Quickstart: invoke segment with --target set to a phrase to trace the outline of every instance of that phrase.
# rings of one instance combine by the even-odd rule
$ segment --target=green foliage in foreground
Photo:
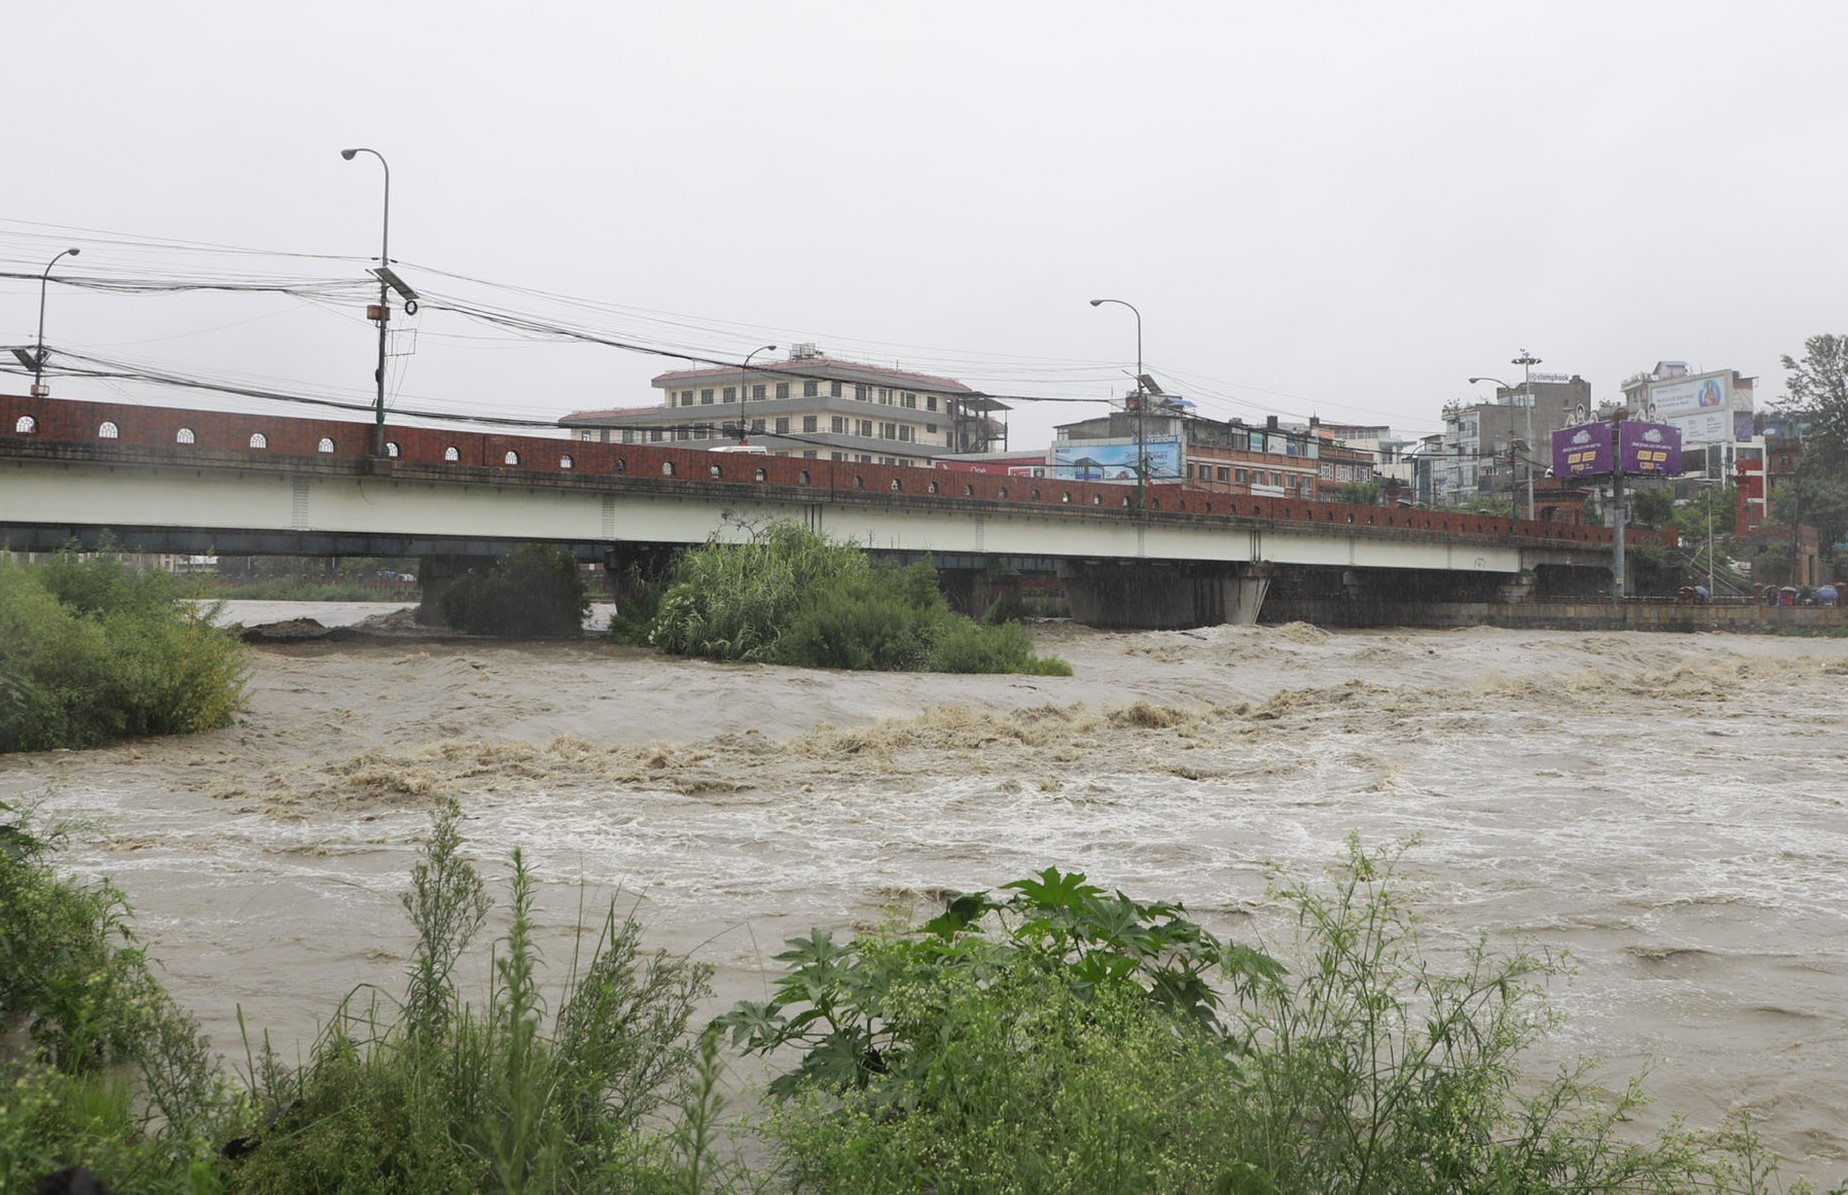
[[[575,557],[562,549],[543,545],[520,545],[496,563],[486,574],[468,573],[446,585],[436,600],[446,625],[473,633],[514,636],[579,634],[590,605],[587,590]]]
[[[709,980],[706,968],[639,949],[639,928],[612,908],[552,999],[542,994],[530,870],[515,851],[504,932],[495,945],[485,1007],[464,1003],[454,978],[491,911],[483,880],[460,856],[459,810],[441,810],[403,898],[415,935],[405,998],[349,998],[300,1068],[285,1067],[266,1047],[248,1052],[247,1095],[224,1092],[189,1021],[171,1009],[126,930],[120,895],[59,880],[45,863],[48,841],[19,821],[0,825],[0,969],[11,1027],[44,1026],[28,1056],[0,1062],[0,1191],[29,1190],[37,1177],[80,1162],[116,1190],[172,1195],[224,1192],[667,1192],[1206,1193],[1214,1195],[1634,1192],[1768,1193],[1783,1189],[1763,1148],[1741,1125],[1707,1136],[1676,1127],[1648,1139],[1619,1134],[1639,1092],[1605,1095],[1574,1068],[1546,1079],[1523,1074],[1518,1055],[1551,1025],[1539,988],[1559,967],[1552,958],[1472,947],[1443,969],[1423,955],[1388,852],[1351,846],[1331,885],[1292,885],[1274,894],[1300,928],[1289,970],[1265,952],[1220,941],[1173,904],[1139,902],[1053,868],[992,893],[962,895],[926,925],[836,943],[825,930],[794,941],[772,1001],[738,1006],[692,1047],[685,1031]],[[719,1154],[720,1031],[752,1050],[797,1053],[761,1126],[766,1152],[754,1169]]]
[[[646,641],[668,653],[731,660],[866,670],[902,670],[1070,675],[1066,662],[1034,655],[1030,638],[1017,624],[984,626],[954,613],[938,589],[934,570],[927,564],[899,567],[875,567],[855,545],[830,541],[793,524],[778,523],[747,544],[710,544],[682,556],[660,597]],[[615,633],[634,633],[634,622],[626,622]]]
[[[14,565],[0,559],[0,751],[86,747],[124,736],[192,733],[229,724],[240,701],[244,684],[245,649],[234,637],[211,625],[215,611],[179,600],[171,575],[157,571],[138,574],[110,553],[86,558],[68,550],[45,565]]]
[[[0,1033],[27,1044],[22,1054],[0,1058],[0,1192],[31,1190],[38,1177],[81,1162],[118,1190],[147,1193],[216,1191],[209,1159],[237,1104],[226,1092],[194,1020],[170,1001],[129,927],[129,909],[121,892],[109,884],[91,886],[57,875],[48,862],[59,833],[39,834],[16,816],[0,826]]]
[[[232,1172],[231,1190],[246,1192],[501,1191],[561,1192],[683,1189],[675,1138],[642,1132],[644,1120],[676,1101],[682,1125],[704,1124],[713,1106],[712,1078],[681,1100],[695,1061],[684,1035],[693,1007],[709,993],[707,967],[639,949],[640,926],[610,909],[586,959],[577,958],[548,1023],[532,920],[533,880],[520,851],[514,851],[508,930],[497,944],[486,1007],[476,1010],[458,997],[452,972],[488,916],[489,902],[478,874],[459,856],[458,811],[453,805],[439,814],[404,901],[417,935],[406,1000],[388,1010],[377,995],[362,1008],[349,998],[303,1068],[289,1072],[265,1050],[251,1059],[252,1083],[266,1124]]]
[[[1434,969],[1419,953],[1410,915],[1397,894],[1392,855],[1352,849],[1331,893],[1297,885],[1277,894],[1298,911],[1297,972],[1252,949],[1223,946],[1169,905],[1142,905],[1051,870],[1004,902],[976,893],[922,928],[838,944],[822,932],[790,942],[792,970],[770,1003],[742,1004],[720,1021],[747,1050],[797,1047],[800,1061],[771,1084],[784,1099],[767,1128],[797,1191],[1080,1192],[1656,1192],[1776,1190],[1774,1171],[1748,1132],[1706,1138],[1679,1128],[1632,1142],[1619,1129],[1643,1099],[1635,1087],[1610,1100],[1576,1068],[1543,1080],[1523,1074],[1518,1057],[1550,1024],[1539,990],[1558,964],[1524,951],[1500,955],[1477,943],[1450,974]],[[1209,976],[1224,987],[1223,1008],[1204,985]]]

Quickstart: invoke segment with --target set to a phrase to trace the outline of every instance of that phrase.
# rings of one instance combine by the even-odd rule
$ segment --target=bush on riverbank
[[[441,591],[436,602],[446,625],[472,633],[511,636],[580,634],[589,608],[588,592],[576,558],[563,549],[542,545],[522,545],[509,552],[484,574],[469,573],[449,583]]]
[[[1029,636],[1015,623],[986,627],[954,613],[938,589],[934,570],[926,563],[902,567],[875,566],[856,545],[831,541],[794,524],[778,523],[745,544],[711,544],[683,555],[668,579],[647,629],[647,642],[668,653],[720,659],[848,669],[1071,674],[1065,661],[1034,655]],[[628,620],[612,633],[634,635],[636,623]]]
[[[180,600],[172,576],[163,572],[136,573],[108,552],[88,558],[69,551],[42,565],[14,565],[0,560],[0,751],[85,747],[126,736],[191,733],[228,725],[242,697],[245,649],[234,637],[211,625],[212,612]]]
[[[169,998],[133,934],[126,898],[112,884],[85,885],[54,871],[50,857],[62,834],[40,833],[0,802],[0,918],[0,1036],[25,1045],[11,1054],[0,1053],[0,1191],[29,1191],[38,1178],[77,1163],[86,1166],[120,1192],[193,1193],[215,1191],[210,1165],[216,1141],[232,1132],[240,1103],[228,1095],[195,1022]]]

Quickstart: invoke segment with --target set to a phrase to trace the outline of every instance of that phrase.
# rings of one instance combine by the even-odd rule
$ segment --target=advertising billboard
[[[1683,444],[1710,444],[1749,439],[1753,404],[1752,379],[1737,379],[1733,371],[1727,370],[1650,384],[1640,415],[1643,420],[1666,423],[1678,428]]]
[[[1134,481],[1136,477],[1137,444],[1133,440],[1125,442],[1077,441],[1054,443],[1050,476],[1073,481]],[[1148,481],[1181,477],[1181,451],[1178,437],[1149,437],[1145,445],[1149,470]]]
[[[1681,434],[1673,424],[1626,422],[1621,425],[1620,439],[1615,456],[1625,474],[1678,475],[1681,471]],[[1554,476],[1559,477],[1589,476],[1611,473],[1613,465],[1611,426],[1605,423],[1591,423],[1563,429],[1552,434]]]
[[[1654,474],[1674,476],[1680,474],[1682,438],[1679,430],[1671,424],[1626,422],[1621,425],[1619,452],[1620,465],[1626,474]]]
[[[1609,473],[1611,469],[1611,425],[1604,423],[1589,423],[1552,432],[1553,462],[1553,475],[1559,478]]]
[[[1724,411],[1730,406],[1729,373],[1718,373],[1653,384],[1648,387],[1647,401],[1656,419],[1667,419],[1710,411]]]

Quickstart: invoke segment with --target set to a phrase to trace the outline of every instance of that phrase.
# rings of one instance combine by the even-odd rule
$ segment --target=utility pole
[[[1625,506],[1621,445],[1621,425],[1626,413],[1621,407],[1613,412],[1611,420],[1611,454],[1614,516],[1613,529],[1613,600],[1620,605],[1624,601],[1626,584],[1625,535],[1627,517]]]
[[[1532,453],[1534,440],[1533,413],[1534,398],[1532,393],[1530,367],[1542,361],[1524,348],[1520,355],[1510,362],[1523,365],[1523,391],[1526,408],[1526,432],[1527,452]],[[1535,517],[1535,505],[1533,463],[1530,456],[1527,462],[1527,520],[1532,521]]]

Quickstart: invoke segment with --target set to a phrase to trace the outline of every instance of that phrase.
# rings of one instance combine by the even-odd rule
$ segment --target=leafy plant
[[[588,592],[575,556],[563,549],[537,544],[515,547],[484,574],[471,572],[445,585],[436,602],[446,625],[475,633],[501,635],[559,635],[579,633],[589,608]]]

